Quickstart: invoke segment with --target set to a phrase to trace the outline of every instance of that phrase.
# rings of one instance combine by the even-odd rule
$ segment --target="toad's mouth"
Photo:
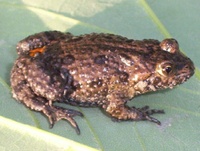
[[[176,86],[185,82],[194,74],[194,71],[189,72],[191,73],[187,73],[185,72],[180,74],[169,84],[169,88],[171,89]]]
[[[189,59],[189,61],[184,66],[180,66],[182,67],[173,80],[169,86],[171,88],[172,88],[177,85],[181,84],[187,81],[190,77],[194,75],[195,69],[193,62]]]

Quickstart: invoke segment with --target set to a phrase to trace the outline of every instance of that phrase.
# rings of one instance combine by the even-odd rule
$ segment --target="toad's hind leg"
[[[50,127],[54,127],[53,126],[55,122],[60,120],[63,119],[67,120],[76,130],[79,135],[80,131],[78,126],[73,117],[77,115],[79,116],[83,116],[84,115],[80,112],[73,110],[63,108],[52,105],[51,101],[49,101],[43,97],[36,95],[28,85],[28,84],[20,68],[17,68],[17,65],[15,64],[11,72],[11,85],[12,89],[13,97],[24,104],[27,107],[35,111],[37,111],[41,112],[48,117],[50,123]]]
[[[53,43],[58,42],[62,40],[66,40],[72,38],[73,36],[72,34],[68,33],[64,33],[57,31],[44,31],[46,32],[42,32],[32,35],[31,35],[22,40],[18,43],[16,48],[17,50],[18,55],[22,54],[26,54],[30,52],[29,51],[34,49],[41,48],[47,45],[49,45]]]
[[[146,120],[153,122],[159,125],[161,124],[160,121],[150,116],[150,115],[155,114],[161,114],[165,112],[162,110],[149,109],[148,105],[142,108],[140,108],[130,107],[126,106],[124,101],[119,99],[114,99],[109,101],[108,101],[109,103],[108,104],[103,106],[104,110],[113,117],[119,120],[131,120],[135,121]]]

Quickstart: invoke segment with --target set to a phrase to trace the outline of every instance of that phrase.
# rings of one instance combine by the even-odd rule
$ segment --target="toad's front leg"
[[[162,123],[158,120],[150,116],[150,115],[158,113],[164,113],[164,111],[162,110],[149,109],[148,105],[142,108],[129,107],[126,105],[126,101],[123,101],[122,99],[111,96],[112,100],[108,100],[108,104],[104,105],[103,104],[103,109],[109,114],[113,117],[119,120],[131,120],[135,121],[146,120],[153,122],[159,125]]]

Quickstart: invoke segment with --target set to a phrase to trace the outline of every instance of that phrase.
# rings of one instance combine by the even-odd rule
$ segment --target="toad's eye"
[[[156,70],[160,75],[167,76],[171,75],[173,72],[173,67],[172,63],[168,62],[163,62],[159,64],[158,64],[156,68]]]
[[[168,73],[169,75],[172,70],[172,67],[171,66],[167,66],[163,69],[165,73],[166,71],[167,75]]]

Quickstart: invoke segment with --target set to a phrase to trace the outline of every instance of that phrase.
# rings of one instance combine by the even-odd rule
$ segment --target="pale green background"
[[[199,8],[200,4],[200,0],[169,0],[165,1],[161,0],[86,0],[21,0],[0,0],[0,140],[0,150],[67,150],[88,150],[88,147],[84,148],[67,140],[67,138],[100,150],[109,151],[128,151],[132,150],[153,151],[157,150],[166,151],[196,151],[200,150],[200,74],[199,70],[200,64],[200,41],[200,13]],[[75,117],[75,118],[81,130],[81,136],[77,135],[72,127],[65,121],[60,121],[55,125],[53,129],[49,129],[48,122],[45,117],[38,113],[30,111],[11,97],[10,88],[9,76],[12,65],[17,56],[15,46],[18,41],[31,34],[46,30],[58,30],[71,32],[76,35],[94,32],[109,32],[125,36],[129,38],[139,39],[150,38],[161,40],[166,37],[173,37],[178,40],[183,52],[187,55],[194,61],[196,68],[196,74],[186,83],[172,90],[167,90],[140,96],[134,99],[129,105],[134,105],[138,107],[148,105],[152,108],[164,109],[167,114],[154,116],[162,122],[162,127],[149,122],[114,122],[97,108],[85,108],[69,107],[83,112],[85,118]]]

